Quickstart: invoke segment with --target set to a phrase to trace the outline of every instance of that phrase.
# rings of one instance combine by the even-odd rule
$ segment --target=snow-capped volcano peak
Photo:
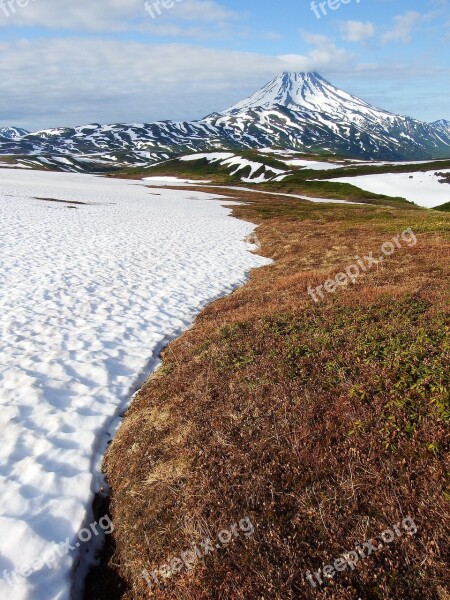
[[[233,115],[250,110],[259,108],[268,109],[283,106],[293,111],[300,112],[319,112],[325,115],[351,121],[362,117],[370,120],[391,119],[395,117],[389,112],[377,109],[360,99],[339,89],[315,72],[306,73],[284,73],[278,76],[250,97],[225,111],[224,114]]]
[[[225,111],[227,113],[234,113],[260,107],[267,108],[279,105],[285,106],[289,108],[301,106],[307,99],[310,95],[316,95],[323,85],[329,83],[316,73],[288,73],[286,72],[278,76],[248,98],[242,101]]]

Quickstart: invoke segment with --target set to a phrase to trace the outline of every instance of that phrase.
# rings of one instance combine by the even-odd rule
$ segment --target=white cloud
[[[336,67],[341,66],[350,66],[354,61],[354,55],[343,49],[338,47],[333,40],[325,35],[306,32],[302,32],[302,36],[305,42],[313,47],[304,58],[309,68],[302,70],[320,70],[332,66]]]
[[[409,43],[412,38],[412,33],[416,26],[421,22],[424,17],[419,13],[415,11],[410,11],[402,15],[399,15],[394,18],[394,27],[386,32],[382,37],[382,43],[386,44],[390,42],[398,42]]]
[[[96,31],[138,31],[164,35],[192,34],[200,37],[201,25],[220,30],[244,15],[227,9],[213,0],[174,0],[172,8],[162,8],[161,3],[155,5],[153,0],[147,0],[147,9],[144,0],[78,0],[70,2],[58,0],[30,0],[20,8],[16,0],[11,0],[13,8],[4,0],[0,0],[0,27],[20,26],[29,27],[40,27],[48,29],[58,29]],[[196,27],[190,27],[194,23]]]
[[[256,54],[224,51],[177,44],[158,45],[124,41],[72,38],[0,42],[0,79],[2,83],[2,93],[0,99],[0,115],[3,123],[16,123],[33,129],[50,126],[82,124],[87,122],[150,121],[161,119],[185,119],[200,118],[212,110],[223,109],[286,68],[284,62],[275,57],[262,57]]]
[[[14,124],[34,129],[43,127],[81,124],[89,122],[149,121],[165,119],[177,119],[184,120],[202,117],[210,112],[224,109],[246,96],[281,72],[288,70],[325,70],[329,72],[349,67],[353,57],[325,37],[305,34],[305,39],[312,47],[306,55],[264,56],[256,53],[236,52],[179,44],[153,44],[129,41],[85,38],[37,39],[0,42],[0,79],[2,83],[2,93],[0,97],[0,113],[3,124]]]
[[[380,81],[403,78],[405,82],[412,77],[410,65],[358,65],[355,56],[341,49],[328,37],[305,33],[303,38],[311,47],[307,53],[276,56],[212,49],[200,46],[175,44],[154,44],[121,40],[84,38],[40,39],[0,41],[0,80],[3,84],[0,99],[0,125],[17,125],[32,129],[97,122],[149,122],[162,119],[189,120],[202,117],[211,112],[223,110],[252,93],[276,75],[287,70],[318,71],[350,91],[357,85],[363,91],[373,77],[367,74],[376,73]],[[446,114],[448,92],[444,90],[432,104],[437,118]],[[413,69],[414,77],[431,74],[433,70],[428,63]],[[448,71],[436,74],[440,81],[449,81]],[[413,95],[408,96],[409,114],[414,112]],[[386,96],[386,106],[390,97],[398,88],[397,82]],[[396,99],[391,106],[395,110]]]
[[[352,21],[347,21],[341,23],[340,27],[345,40],[351,42],[363,42],[375,35],[375,28],[374,24],[370,22]]]

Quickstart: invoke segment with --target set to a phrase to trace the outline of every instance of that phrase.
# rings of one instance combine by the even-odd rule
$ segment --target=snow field
[[[0,169],[0,429],[2,433],[0,457],[0,597],[10,600],[69,600],[76,553],[64,558],[57,569],[41,568],[27,578],[18,576],[12,588],[3,577],[49,552],[68,538],[73,541],[81,527],[93,521],[91,502],[102,481],[99,471],[100,459],[136,386],[157,364],[158,351],[167,340],[188,327],[198,312],[209,302],[244,283],[249,269],[269,263],[265,259],[249,252],[250,246],[242,240],[255,229],[251,224],[231,218],[214,196],[195,192],[147,188],[140,182],[102,178],[88,175]],[[67,204],[37,198],[66,200]]]
[[[436,172],[449,173],[450,169],[441,169],[443,170],[409,173],[394,173],[371,175],[367,175],[332,179],[333,182],[347,183],[373,193],[383,194],[387,196],[397,197],[401,197],[413,202],[422,207],[431,208],[437,207],[450,201],[450,185],[446,183],[440,183],[440,178],[435,174]]]

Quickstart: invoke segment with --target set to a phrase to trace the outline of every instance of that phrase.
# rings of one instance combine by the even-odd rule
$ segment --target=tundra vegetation
[[[317,204],[259,193],[223,192],[246,203],[232,208],[235,216],[256,223],[261,253],[273,259],[272,265],[253,271],[247,285],[203,310],[192,329],[166,347],[161,366],[139,392],[106,456],[105,471],[112,488],[111,511],[115,528],[114,543],[101,568],[89,577],[87,598],[162,599],[289,599],[448,600],[450,468],[448,460],[448,436],[450,373],[450,216],[445,212],[421,209],[402,201],[376,197],[377,205],[361,204],[338,205]],[[187,569],[150,588],[143,574],[246,515],[256,529],[251,539],[241,537]],[[316,304],[307,293],[308,286],[316,287],[368,252],[409,228],[416,234],[417,244],[400,248],[378,266]],[[418,528],[415,535],[404,535],[359,562],[356,569],[347,569],[314,588],[304,574],[316,571],[409,516]],[[356,199],[354,190],[340,186],[340,196]]]

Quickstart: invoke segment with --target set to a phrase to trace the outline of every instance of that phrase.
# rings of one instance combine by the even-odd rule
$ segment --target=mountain
[[[437,121],[436,121],[430,125],[433,127],[437,133],[442,135],[445,140],[450,134],[450,121],[442,119]]]
[[[0,128],[0,140],[20,140],[21,138],[29,133],[31,133],[26,130],[21,128],[11,127],[6,128]]]
[[[192,122],[178,122],[166,121],[147,124],[89,125],[81,127],[43,130],[0,142],[0,154],[60,156],[85,156],[84,160],[92,160],[92,155],[125,153],[130,161],[142,160],[143,155],[149,155],[149,165],[157,160],[159,153],[174,156],[181,153],[271,147],[275,146],[298,151],[340,155],[353,158],[385,160],[417,160],[450,157],[450,129],[448,120],[430,124],[375,108],[364,101],[335,87],[317,73],[284,73],[245,100],[220,113],[213,113],[201,120]]]
[[[324,149],[330,152],[359,158],[395,160],[450,157],[450,130],[398,115],[373,107],[364,101],[335,87],[317,73],[283,73],[250,97],[222,113],[245,124],[244,131],[258,126],[258,121],[264,125],[263,130],[269,125],[271,135],[275,136],[277,145],[289,148],[319,152]],[[278,123],[281,118],[282,128]]]
[[[353,122],[359,118],[369,119],[376,122],[389,118],[393,119],[394,115],[375,108],[363,101],[337,88],[318,74],[319,73],[283,73],[247,99],[226,110],[224,114],[238,114],[250,110],[258,108],[272,109],[282,106],[296,112],[305,112],[322,113],[341,120]]]

